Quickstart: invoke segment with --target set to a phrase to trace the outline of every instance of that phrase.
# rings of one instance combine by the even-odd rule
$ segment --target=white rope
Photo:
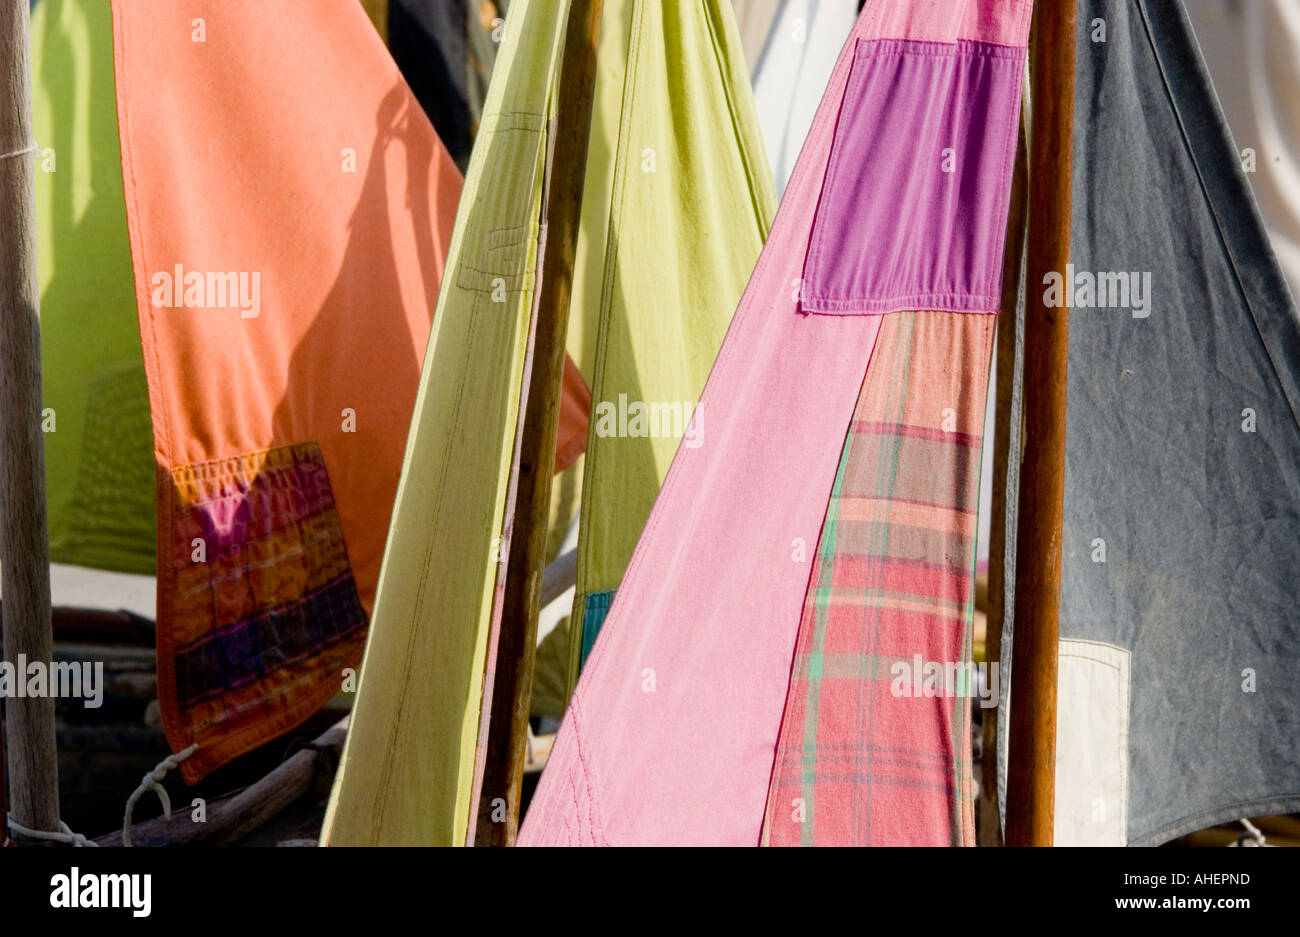
[[[0,160],[8,159],[22,156],[39,151],[39,144],[34,141],[28,147],[7,153],[0,154]]]
[[[1268,846],[1265,836],[1260,829],[1256,826],[1247,818],[1242,818],[1238,821],[1246,828],[1247,833],[1241,835],[1232,845],[1237,846],[1242,846],[1246,845],[1246,840],[1251,837],[1254,841],[1251,845],[1260,846]]]
[[[80,834],[74,833],[63,821],[59,822],[60,833],[53,833],[28,829],[13,818],[12,814],[7,814],[7,821],[9,829],[23,838],[69,844],[75,847],[96,847],[99,845]]]
[[[159,783],[171,769],[178,767],[180,763],[192,755],[199,748],[196,742],[179,753],[170,755],[164,759],[153,769],[143,776],[141,783],[130,796],[126,804],[122,835],[123,845],[129,848],[132,844],[130,831],[135,804],[149,790],[155,791],[161,801],[165,818],[171,820],[171,804],[166,789]]]

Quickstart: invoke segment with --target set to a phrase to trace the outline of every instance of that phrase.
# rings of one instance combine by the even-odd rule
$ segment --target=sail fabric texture
[[[464,844],[471,833],[485,673],[494,613],[498,614],[508,552],[503,527],[537,275],[539,226],[547,135],[566,5],[515,1],[496,65],[459,209],[414,413],[351,726],[322,829],[322,844]]]
[[[838,57],[858,15],[858,0],[736,0],[763,138],[780,196],[784,191]]]
[[[158,673],[163,721],[173,750],[199,745],[181,768],[190,781],[298,723],[341,689],[344,668],[359,662],[424,348],[462,180],[357,3],[336,4],[305,17],[289,3],[201,2],[178,16],[168,3],[136,0],[112,5],[116,90],[127,217],[157,463]]]
[[[509,0],[373,0],[382,4],[387,18],[384,33],[395,62],[442,141],[462,171],[468,166],[471,150],[480,125],[487,90],[504,32],[505,18],[509,8]],[[557,472],[569,470],[553,482],[546,554],[548,564],[557,554],[559,546],[578,514],[582,464],[577,461],[586,446],[590,372],[584,378],[571,357],[566,357],[559,434],[557,441]]]
[[[579,326],[568,346],[591,376],[593,405],[584,470],[578,548],[578,567],[566,678],[571,689],[626,568],[678,445],[699,446],[709,418],[694,407],[770,226],[776,202],[729,3],[723,0],[677,4],[608,0],[603,14],[589,158],[572,309]]]
[[[870,304],[887,296],[861,294],[862,306],[835,314],[810,313],[800,300],[810,246],[820,233],[817,203],[835,178],[827,171],[838,134],[881,115],[869,107],[840,120],[853,71],[883,43],[910,39],[935,52],[936,67],[957,54],[959,42],[1024,49],[1030,13],[1029,3],[895,4],[868,2],[837,65],[769,236],[697,406],[709,416],[700,446],[681,445],[578,685],[521,831],[520,844],[759,844],[811,567],[803,545],[818,542],[854,412],[884,318]],[[964,191],[960,174],[947,177],[935,152],[930,185]],[[916,256],[920,268],[934,270],[932,258]],[[980,194],[983,199],[1000,198],[996,187]]]
[[[968,669],[945,666],[971,660],[975,541],[984,405],[994,317],[930,312],[899,312],[884,318],[837,472],[804,606],[766,812],[765,845],[965,845],[974,843]]]
[[[441,297],[429,359],[456,357],[456,378],[425,375],[352,728],[322,840],[330,844],[373,842],[463,843],[469,836],[487,708],[482,668],[491,655],[504,571],[483,565],[503,531],[523,360],[532,303],[542,164],[558,75],[558,51],[568,15],[564,5],[512,2],[448,265],[457,273]],[[610,0],[603,14],[571,317],[570,351],[584,373],[592,375],[592,422],[584,464],[584,526],[579,545],[579,590],[595,574],[616,587],[627,557],[677,440],[686,432],[692,406],[763,238],[774,199],[738,57],[730,11],[724,3],[671,4]],[[663,421],[661,435],[607,435],[600,404],[620,396],[645,403],[676,403],[681,423]],[[491,302],[492,277],[515,273],[509,309]],[[483,433],[481,407],[456,413],[456,400],[492,399],[490,431]],[[469,355],[451,324],[494,339]],[[525,239],[528,252],[497,253],[503,229]],[[459,505],[465,520],[452,519],[450,506]],[[502,357],[518,363],[502,374]]]
[[[1087,745],[1058,745],[1057,843],[1159,844],[1191,831],[1242,817],[1300,810],[1300,756],[1294,744],[1300,722],[1293,678],[1300,664],[1300,614],[1295,573],[1300,566],[1300,316],[1286,286],[1182,4],[1080,2],[1076,71],[1070,333],[1060,634],[1070,668],[1062,671],[1058,711],[1062,739],[1091,739]],[[1096,763],[1112,766],[1089,785],[1070,782]],[[1093,42],[1088,25],[1100,16],[1107,25],[1107,42]],[[1002,698],[1016,704],[1003,658]],[[1015,623],[1008,618],[1001,646],[1010,647]],[[1030,283],[1030,296],[1037,301],[1051,286]],[[1013,459],[1009,491],[1017,489]]]
[[[36,158],[35,189],[41,325],[46,487],[51,561],[139,574],[154,574],[156,541],[155,478],[148,389],[137,321],[115,105],[111,11],[109,5],[91,0],[43,0],[32,9],[31,31],[33,130],[41,149]]]
[[[805,267],[802,298],[804,310],[829,314],[922,309],[983,312],[997,311],[1007,201],[1025,49],[963,38],[955,43],[886,39],[858,44]],[[885,200],[871,183],[889,179],[892,197]],[[907,204],[911,224],[898,224],[898,203]],[[936,173],[950,182],[936,186]]]

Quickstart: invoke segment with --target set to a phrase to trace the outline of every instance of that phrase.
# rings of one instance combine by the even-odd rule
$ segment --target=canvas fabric
[[[486,720],[484,674],[491,671],[491,635],[501,606],[508,547],[505,519],[537,273],[539,227],[547,128],[554,111],[552,91],[565,18],[563,4],[513,2],[460,205],[414,413],[352,721],[321,833],[322,844],[464,844],[472,835],[476,774],[481,771],[480,726]]]
[[[299,723],[341,689],[344,669],[360,662],[366,610],[372,603],[423,351],[462,181],[358,4],[336,4],[307,18],[289,2],[201,2],[178,17],[166,1],[133,0],[113,4],[114,63],[127,219],[157,464],[158,679],[163,723],[174,751],[198,744],[181,769],[190,782]]]
[[[149,336],[150,349],[183,347],[182,359],[155,355],[151,375],[165,410],[159,414],[160,439],[191,436],[194,456],[250,448],[237,456],[189,462],[203,468],[164,486],[161,500],[132,257],[118,118],[119,98],[150,97],[141,106],[125,102],[136,122],[156,121],[156,108],[196,109],[196,120],[217,112],[229,133],[250,138],[283,120],[237,102],[262,87],[254,82],[222,101],[220,82],[173,83],[171,99],[155,101],[147,82],[116,80],[110,5],[54,0],[33,9],[37,135],[52,145],[40,155],[38,233],[42,257],[44,390],[47,406],[47,486],[54,560],[149,575],[157,572],[159,514],[163,513],[162,629],[164,685],[175,689],[162,702],[177,750],[189,743],[193,727],[209,724],[202,754],[187,767],[189,777],[296,723],[330,693],[312,683],[354,659],[373,584],[373,568],[353,584],[349,562],[340,581],[334,558],[347,554],[337,509],[319,504],[316,468],[282,469],[319,423],[306,385],[268,417],[296,326],[258,330],[248,319],[243,350],[265,372],[252,382],[267,397],[249,408],[246,421],[230,415],[247,401],[218,402],[205,380],[237,389],[250,383],[229,381],[233,360],[187,346],[204,338],[180,309]],[[215,252],[217,243],[248,240],[233,197],[221,202],[211,231],[180,212],[224,199],[219,174],[249,174],[242,149],[194,152],[172,140],[145,155],[163,164],[158,181],[149,173],[133,178],[132,223],[148,231],[149,265],[164,250]],[[332,231],[316,209],[333,201],[336,220],[359,192],[320,185],[329,175],[312,162],[296,172],[273,164],[257,173],[307,197],[310,218],[323,220],[313,237],[345,242],[351,221],[344,219]],[[557,466],[573,465],[585,446],[588,391],[571,363],[566,369]],[[401,414],[413,392],[415,368],[376,368],[365,377],[377,390],[352,397],[353,403],[379,403],[381,421]],[[359,58],[373,71],[376,53],[364,18],[330,19],[326,30],[355,30],[344,66]],[[349,134],[359,139],[376,137],[372,102],[353,109]],[[386,505],[362,522],[366,507],[343,506],[353,529],[364,523],[383,534]],[[428,312],[410,316],[409,351],[421,358]],[[432,234],[443,246],[401,262],[439,268],[447,231]],[[174,198],[164,189],[186,174],[198,183],[194,199]],[[332,308],[356,303],[347,273],[331,296]],[[454,191],[445,184],[440,217],[420,221],[449,227]],[[396,469],[380,469],[373,490],[394,486]],[[314,333],[301,344],[309,357],[330,341]],[[199,535],[215,552],[197,563],[193,538]],[[307,609],[329,609],[337,619],[301,619]],[[340,337],[328,358],[341,366],[347,343]],[[391,443],[378,449],[378,466],[394,461]],[[341,145],[333,170],[350,179]],[[317,458],[330,499],[327,460],[318,447]],[[289,46],[279,55],[292,62],[309,52]],[[388,320],[373,333],[377,344],[392,336]],[[367,206],[357,213],[359,230],[376,212]],[[406,351],[396,342],[390,364],[399,365]],[[378,245],[390,239],[380,226],[370,227]],[[373,186],[361,191],[364,201],[386,193]],[[134,55],[135,46],[122,43],[117,56]],[[343,411],[324,422],[342,429]],[[152,316],[152,283],[145,278]],[[311,267],[324,283],[330,273]],[[388,373],[391,387],[373,378]],[[322,598],[337,588],[338,602]]]
[[[584,469],[577,572],[566,679],[571,690],[620,581],[680,440],[694,446],[707,430],[708,416],[695,413],[695,404],[770,226],[776,203],[730,5],[724,0],[679,4],[609,0],[603,14],[591,140],[572,308],[576,329],[568,347],[591,378],[593,404]]]
[[[1024,48],[1031,6],[980,1],[954,4],[868,2],[837,64],[770,234],[700,398],[699,408],[711,416],[701,446],[680,446],[572,699],[520,834],[520,844],[758,844],[810,571],[810,559],[798,560],[797,544],[818,541],[843,448],[882,318],[864,305],[853,314],[813,314],[802,308],[801,290],[839,120],[859,46],[899,39],[956,46],[960,40]],[[935,173],[934,185],[960,185]],[[870,108],[853,119],[871,121]]]
[[[460,169],[467,168],[479,127],[491,75],[504,35],[504,23],[509,7],[509,0],[366,0],[384,11],[387,44],[404,78]],[[578,515],[582,477],[578,456],[585,450],[590,392],[590,372],[584,377],[572,359],[566,355],[560,423],[557,440],[557,472],[565,472],[553,482],[546,554],[547,563],[555,559],[560,544]],[[570,324],[572,342],[580,342],[581,321]]]
[[[970,733],[971,624],[974,608],[974,558],[984,406],[994,318],[928,311],[891,314],[883,320],[831,494],[801,619],[767,806],[763,840],[766,845],[972,845],[974,841]]]
[[[666,6],[626,1],[606,4],[597,64],[597,83],[572,305],[569,350],[584,372],[597,375],[592,394],[637,377],[639,397],[692,400],[720,338],[722,306],[699,287],[701,277],[726,269],[737,294],[766,228],[761,208],[772,201],[762,154],[741,153],[731,131],[718,138],[710,122],[724,105],[744,114],[745,100],[736,95],[737,68],[721,51],[735,44],[722,5]],[[353,728],[325,834],[325,842],[464,842],[473,832],[465,812],[475,801],[489,709],[482,668],[491,670],[505,569],[488,579],[454,577],[445,569],[414,572],[426,550],[403,544],[402,557],[417,549],[415,562],[397,558],[404,506],[399,508],[390,552],[395,576],[392,630],[371,639]],[[482,251],[495,250],[497,230],[520,227],[493,217],[491,212],[520,211],[528,178],[539,200],[541,177],[523,153],[544,154],[566,11],[551,4],[512,3],[486,113],[508,121],[512,136],[476,146],[468,186],[481,176],[497,189],[511,180],[499,206],[467,208],[458,223],[467,247],[453,253],[463,281],[486,291],[493,271],[468,246],[474,237],[484,238]],[[461,484],[479,486],[471,500],[499,511],[480,520],[483,533],[426,528],[427,510],[414,509],[421,525],[408,533],[413,542],[444,536],[468,557],[509,555],[501,520],[508,509],[508,475],[517,405],[493,432],[464,443],[479,458],[499,459],[500,488],[482,486],[491,471],[469,472]],[[654,439],[651,450],[587,452],[583,477],[605,479],[583,494],[585,513],[619,530],[641,523],[614,510],[615,501],[651,502],[659,485],[654,450],[676,443]],[[521,377],[513,371],[503,380],[497,354],[464,359],[461,381],[498,382],[491,394],[518,399]],[[426,476],[429,457],[417,428],[408,457],[408,477]],[[439,634],[417,604],[422,590],[456,597],[430,606]],[[504,330],[499,309],[477,309],[478,328]],[[416,422],[433,422],[432,409],[452,405],[427,391]],[[707,115],[670,103],[679,99],[715,103]],[[689,230],[691,223],[730,233],[711,242]],[[729,205],[704,188],[706,182],[744,198]],[[679,295],[681,313],[663,315],[664,296]],[[526,338],[527,318],[512,326],[512,342]],[[656,163],[643,170],[643,149],[656,148]],[[444,742],[444,725],[462,729],[454,741]],[[429,736],[427,712],[437,712],[438,731]],[[520,285],[531,295],[533,282],[530,268]],[[693,198],[703,204],[692,212],[682,207]],[[659,265],[626,257],[660,257]],[[452,650],[433,642],[462,641]],[[551,37],[552,53],[536,37]],[[678,241],[702,252],[696,259]],[[385,609],[382,588],[377,623]]]
[[[112,21],[110,5],[94,0],[43,0],[32,9],[31,38],[33,132],[42,151],[36,155],[35,195],[42,352],[46,495],[51,561],[146,575],[154,574],[156,546],[155,474],[149,398],[136,309],[119,144],[114,82]]]
[[[1053,844],[1060,846],[1123,846],[1127,841],[1126,812],[1108,807],[1128,802],[1128,707],[1131,694],[1130,669],[1131,654],[1125,649],[1101,643],[1067,638],[1059,640],[1056,753]]]
[[[805,311],[835,314],[921,309],[967,312],[997,312],[1002,271],[1002,249],[1025,55],[1025,47],[965,38],[952,42],[900,39],[858,40],[809,250],[800,297]],[[899,224],[897,205],[908,205],[909,224]],[[885,179],[893,197],[878,197]]]
[[[1300,719],[1294,676],[1300,663],[1300,617],[1295,571],[1300,565],[1300,358],[1300,322],[1182,4],[1085,0],[1078,10],[1071,259],[1076,272],[1150,274],[1143,304],[1077,302],[1071,307],[1060,626],[1062,641],[1087,641],[1127,654],[1128,700],[1123,708],[1102,692],[1115,678],[1099,670],[1094,685],[1074,678],[1069,694],[1108,702],[1059,711],[1060,718],[1110,720],[1109,731],[1076,725],[1064,738],[1124,739],[1125,800],[1076,801],[1077,813],[1057,820],[1076,842],[1120,835],[1130,845],[1153,845],[1236,818],[1300,810],[1300,754],[1294,744]],[[1003,745],[1017,662],[1003,657],[1000,732]],[[1107,42],[1093,42],[1091,26],[1105,19]],[[1106,763],[1111,753],[1091,750],[1079,762]],[[1008,616],[1001,647],[1012,647],[1015,621]],[[1046,285],[1029,283],[1030,303],[1041,301]],[[1016,460],[1011,460],[1008,493],[1017,490]]]

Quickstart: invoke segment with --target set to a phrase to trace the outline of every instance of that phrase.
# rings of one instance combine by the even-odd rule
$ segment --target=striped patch
[[[963,681],[929,696],[911,677],[923,663],[953,666],[969,660],[981,439],[994,317],[943,312],[898,312],[885,317],[844,445],[805,600],[767,803],[762,841],[769,845],[875,845],[966,844],[974,842],[970,748],[970,709]]]
[[[159,600],[173,606],[174,633],[159,657],[165,656],[176,705],[187,736],[207,750],[240,727],[275,713],[318,708],[338,689],[341,668],[356,664],[363,644],[367,619],[355,585],[324,459],[315,442],[174,468],[170,473],[172,529],[172,577],[160,577],[160,588],[170,588]]]

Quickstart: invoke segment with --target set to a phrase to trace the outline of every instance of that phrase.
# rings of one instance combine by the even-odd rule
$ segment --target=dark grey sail
[[[1300,811],[1300,423],[1300,318],[1270,243],[1182,3],[1083,0],[1078,8],[1071,267],[1057,285],[1071,297],[1057,785],[1056,842],[1154,844],[1234,818]],[[1030,314],[1051,284],[1029,283]],[[1008,613],[1002,647],[1010,646],[1013,623]],[[1017,481],[1013,458],[1009,484],[1012,505]],[[1002,690],[1005,700],[1011,677],[1004,660]]]

